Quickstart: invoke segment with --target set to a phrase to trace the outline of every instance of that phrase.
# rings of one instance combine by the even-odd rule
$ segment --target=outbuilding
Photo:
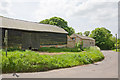
[[[92,38],[87,36],[82,36],[78,34],[73,34],[70,36],[68,36],[67,47],[72,48],[76,47],[76,44],[80,42],[84,43],[83,44],[83,47],[86,47],[95,46],[95,39]]]
[[[1,41],[0,46],[1,47],[5,48],[7,44],[8,49],[9,48],[16,48],[27,49],[32,48],[37,49],[41,47],[66,47],[67,45],[67,32],[63,29],[57,26],[50,25],[46,24],[42,24],[34,22],[32,22],[21,20],[9,18],[1,16],[0,17],[0,43]]]

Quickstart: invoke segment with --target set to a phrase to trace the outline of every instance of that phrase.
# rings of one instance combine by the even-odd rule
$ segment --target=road
[[[106,50],[101,52],[104,54],[105,58],[103,61],[92,64],[80,66],[78,66],[70,68],[66,68],[53,70],[44,72],[40,72],[28,73],[17,73],[19,74],[19,78],[118,78],[118,53],[113,51]],[[5,78],[17,78],[14,76],[12,76],[12,74],[3,74],[2,77]]]

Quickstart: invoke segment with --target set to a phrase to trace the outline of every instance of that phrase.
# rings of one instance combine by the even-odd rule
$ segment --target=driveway
[[[118,53],[113,51],[107,50],[103,51],[102,51],[105,57],[105,59],[103,61],[92,64],[80,66],[78,66],[70,68],[66,68],[53,70],[44,72],[40,72],[28,73],[17,73],[19,74],[19,78],[118,78]],[[3,74],[2,77],[5,78],[17,78],[14,76],[12,76],[12,74]]]

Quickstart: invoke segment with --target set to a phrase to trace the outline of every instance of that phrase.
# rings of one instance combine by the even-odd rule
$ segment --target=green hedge
[[[2,71],[3,73],[20,72],[31,72],[44,71],[53,69],[69,67],[80,65],[93,63],[97,61],[99,61],[103,59],[104,59],[104,57],[102,53],[97,49],[94,47],[95,48],[90,48],[85,52],[67,52],[66,54],[56,55],[41,55],[37,52],[30,51],[26,50],[28,51],[18,51],[8,52],[8,56],[6,58],[5,53],[5,51],[2,51]]]

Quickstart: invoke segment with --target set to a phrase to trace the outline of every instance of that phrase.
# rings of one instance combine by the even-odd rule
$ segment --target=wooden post
[[[7,58],[7,53],[8,41],[8,30],[5,30],[5,36],[4,40],[6,49],[6,56]]]

